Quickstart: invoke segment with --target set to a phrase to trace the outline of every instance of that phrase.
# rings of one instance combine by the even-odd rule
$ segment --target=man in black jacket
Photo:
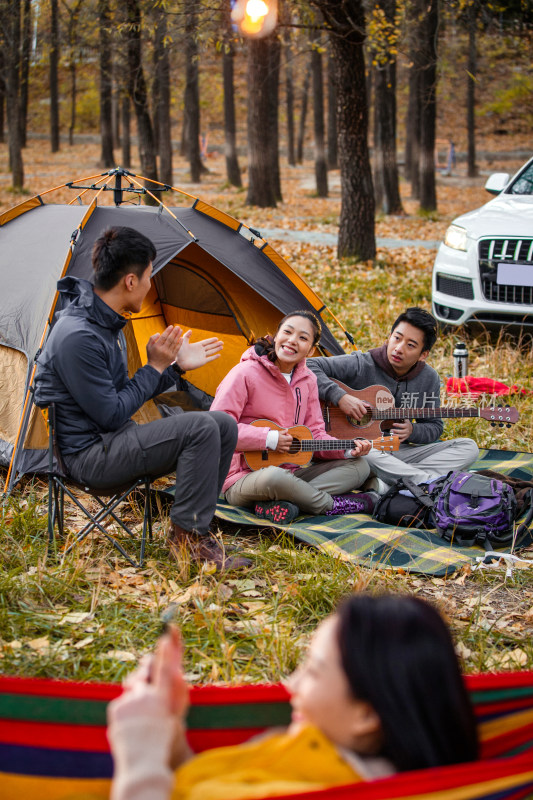
[[[185,371],[200,367],[219,357],[223,344],[215,337],[191,344],[189,331],[183,335],[179,327],[171,326],[150,338],[147,345],[147,363],[128,379],[124,313],[138,313],[151,286],[152,262],[156,254],[153,242],[132,228],[116,227],[107,230],[95,243],[92,256],[94,285],[84,280],[68,277],[59,282],[58,289],[69,304],[61,311],[39,358],[35,383],[35,400],[38,405],[55,404],[58,442],[65,465],[73,478],[96,489],[119,485],[146,474],[156,476],[177,470],[175,498],[170,514],[172,524],[168,538],[173,549],[185,544],[194,560],[213,560],[219,568],[246,566],[246,559],[228,558],[208,528],[237,442],[237,424],[222,412],[187,412],[175,408],[161,419],[138,426],[131,417],[145,402],[173,386],[186,391],[188,384],[182,377]]]

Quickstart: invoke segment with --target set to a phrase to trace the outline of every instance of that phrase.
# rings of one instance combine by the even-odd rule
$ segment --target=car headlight
[[[459,250],[466,251],[467,233],[465,229],[454,224],[453,224],[448,227],[444,238],[444,242],[448,247]]]

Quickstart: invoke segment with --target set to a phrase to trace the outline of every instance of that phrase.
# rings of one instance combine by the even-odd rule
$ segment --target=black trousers
[[[116,432],[105,433],[99,441],[77,453],[64,456],[64,462],[72,478],[95,489],[106,489],[146,475],[157,477],[176,471],[175,499],[170,512],[171,520],[186,530],[206,534],[214,514],[216,503],[224,482],[237,441],[237,425],[231,417],[223,412],[195,412],[179,413],[181,409],[165,409],[166,416],[159,420],[140,425],[130,421]]]

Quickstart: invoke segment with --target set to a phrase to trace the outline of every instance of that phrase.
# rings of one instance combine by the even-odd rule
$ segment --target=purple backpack
[[[438,533],[446,540],[461,546],[479,545],[492,548],[512,545],[514,533],[514,522],[517,515],[517,505],[513,489],[506,483],[474,473],[456,471],[427,485],[427,491],[433,502],[431,516]]]

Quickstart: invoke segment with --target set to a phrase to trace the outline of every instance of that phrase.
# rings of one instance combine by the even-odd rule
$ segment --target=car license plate
[[[499,263],[497,269],[497,285],[504,285],[527,286],[533,287],[533,264],[523,264]]]

